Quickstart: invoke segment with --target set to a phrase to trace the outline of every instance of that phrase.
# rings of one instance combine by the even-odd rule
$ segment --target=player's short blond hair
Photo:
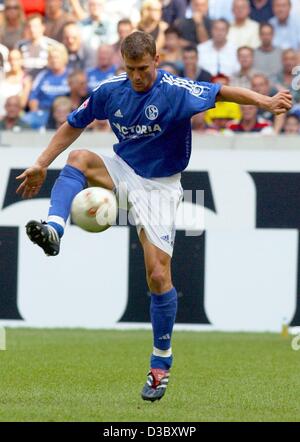
[[[121,47],[121,52],[122,56],[132,60],[138,60],[142,58],[145,54],[149,53],[153,59],[156,55],[156,45],[155,40],[150,34],[140,31],[135,31],[126,37],[123,41]]]

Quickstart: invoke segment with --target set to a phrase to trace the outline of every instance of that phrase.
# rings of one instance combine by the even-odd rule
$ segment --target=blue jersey
[[[193,115],[214,107],[216,98],[221,86],[217,84],[194,82],[188,79],[180,78],[159,69],[155,82],[148,92],[135,92],[126,74],[122,74],[109,80],[102,82],[86,101],[76,110],[69,115],[67,123],[76,128],[84,128],[95,119],[108,119],[113,130],[119,141],[114,147],[114,151],[138,174],[146,178],[163,177],[170,176],[182,171],[187,167],[191,153],[191,125],[190,120]]]
[[[105,70],[101,70],[98,68],[92,68],[87,70],[88,86],[88,88],[89,92],[90,92],[97,87],[99,83],[103,81],[113,77],[115,73],[117,67],[113,66],[108,69],[104,71]]]
[[[70,90],[68,84],[68,72],[66,69],[62,74],[56,75],[50,69],[45,69],[38,74],[33,84],[32,90],[29,99],[35,99],[39,101],[39,109],[44,110],[50,110],[51,106],[53,102],[56,97],[66,95]]]

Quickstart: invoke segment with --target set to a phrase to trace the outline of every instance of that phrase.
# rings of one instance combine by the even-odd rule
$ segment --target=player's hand
[[[34,165],[27,169],[20,175],[15,178],[18,180],[23,180],[19,186],[15,192],[23,197],[21,198],[31,198],[35,196],[39,193],[41,187],[45,180],[47,172],[47,169],[43,167],[38,165]]]
[[[288,111],[292,108],[292,96],[289,90],[282,90],[272,97],[271,97],[269,106],[266,109],[270,111],[276,115],[278,115],[284,113]]]

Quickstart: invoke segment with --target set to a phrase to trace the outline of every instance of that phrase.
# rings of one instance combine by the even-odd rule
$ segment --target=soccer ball
[[[90,187],[92,188],[87,188],[78,193],[73,200],[71,210],[72,219],[75,224],[84,230],[90,232],[102,232],[109,228],[111,225],[115,223],[117,216],[117,201],[115,195],[112,191],[99,187]]]

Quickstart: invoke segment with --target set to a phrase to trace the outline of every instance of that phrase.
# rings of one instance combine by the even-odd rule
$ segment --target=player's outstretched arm
[[[292,105],[292,97],[291,93],[287,90],[280,91],[272,97],[266,96],[255,92],[249,89],[237,87],[222,86],[218,95],[217,96],[216,101],[223,101],[234,102],[238,104],[250,105],[254,105],[258,107],[269,111],[277,115],[284,113],[291,109]]]
[[[16,192],[24,198],[31,198],[37,195],[46,177],[48,166],[53,162],[55,158],[73,143],[85,129],[72,128],[66,121],[57,131],[51,140],[48,146],[37,159],[34,165],[25,170],[22,174],[15,178],[21,182]]]

